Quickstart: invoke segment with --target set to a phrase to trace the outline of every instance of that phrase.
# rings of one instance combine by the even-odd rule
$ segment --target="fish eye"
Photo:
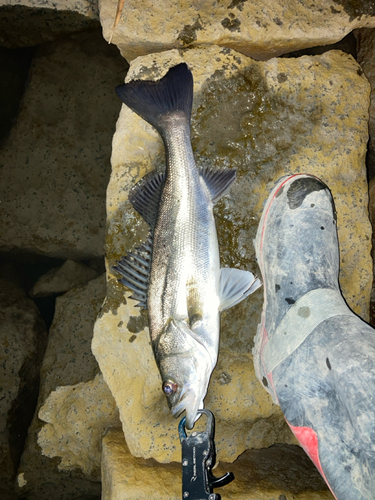
[[[162,389],[164,393],[168,396],[169,396],[176,393],[178,385],[172,381],[168,380],[163,383]]]

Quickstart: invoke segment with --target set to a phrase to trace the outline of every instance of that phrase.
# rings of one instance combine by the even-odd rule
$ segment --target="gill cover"
[[[173,387],[174,391],[167,391],[166,397],[172,413],[176,417],[185,410],[186,414],[186,425],[190,430],[194,425],[198,410],[203,408],[203,401],[206,394],[209,380],[214,363],[207,350],[190,328],[186,322],[171,318],[166,325],[154,346],[155,356],[161,375],[164,387]]]

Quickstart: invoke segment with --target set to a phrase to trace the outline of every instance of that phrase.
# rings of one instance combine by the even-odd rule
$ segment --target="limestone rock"
[[[58,466],[58,470],[68,470],[80,468],[86,476],[95,480],[100,480],[101,460],[101,449],[102,439],[107,428],[111,427],[120,426],[116,404],[101,374],[97,374],[93,381],[69,386],[59,387],[51,393],[39,411],[39,419],[46,423],[40,431],[38,437],[38,442],[43,454],[49,457],[60,457],[61,461]]]
[[[144,326],[144,318],[130,300],[126,305],[120,305],[115,316],[105,315],[97,321],[92,347],[105,378],[120,410],[120,416],[128,446],[135,456],[151,457],[161,462],[179,461],[180,447],[177,432],[177,421],[171,416],[161,389],[161,380],[153,357],[149,339],[148,328]],[[211,380],[206,406],[215,413],[217,434],[216,443],[222,459],[232,461],[246,448],[269,446],[278,441],[294,442],[292,435],[286,425],[280,411],[263,392],[262,388],[255,378],[254,370],[248,355],[231,353],[223,353]],[[240,393],[242,401],[235,401]]]
[[[156,79],[164,75],[170,66],[186,61],[194,74],[195,88],[192,121],[192,142],[197,165],[237,168],[237,182],[228,195],[217,203],[215,210],[222,265],[257,271],[253,241],[262,211],[262,206],[275,182],[286,173],[305,172],[319,176],[331,188],[336,204],[341,255],[341,286],[348,303],[357,313],[368,319],[372,269],[370,254],[371,230],[367,212],[367,186],[364,160],[367,138],[369,86],[358,65],[351,56],[335,50],[315,57],[273,59],[266,62],[257,62],[229,49],[212,47],[192,49],[181,54],[176,50],[137,59],[130,67],[127,80],[139,78]],[[131,207],[127,199],[130,188],[151,169],[164,169],[164,152],[161,139],[153,128],[124,106],[121,112],[113,141],[112,173],[107,192],[107,263],[109,274],[107,297],[101,316],[96,322],[92,347],[106,381],[118,405],[127,443],[132,454],[165,462],[179,459],[179,442],[177,436],[177,422],[170,416],[149,342],[146,315],[134,307],[134,302],[125,298],[125,289],[110,272],[115,261],[146,238],[147,226]],[[217,417],[217,442],[221,460],[232,461],[247,448],[269,446],[275,442],[291,442],[291,435],[284,422],[279,407],[273,405],[267,393],[262,391],[253,371],[251,352],[255,332],[260,319],[263,298],[261,289],[237,306],[222,314],[219,363],[210,382],[206,405]]]
[[[272,499],[287,500],[330,500],[334,498],[327,489],[321,477],[303,451],[297,446],[274,446],[269,449],[247,451],[232,464],[221,463],[214,471],[215,476],[219,477],[229,470],[235,474],[235,480],[224,487],[214,491],[222,493],[223,497],[235,500],[268,500]],[[181,498],[181,463],[159,464],[152,460],[137,459],[130,454],[122,434],[117,430],[110,430],[103,440],[102,471],[102,483],[103,487],[102,500],[128,500],[148,497],[157,500],[177,500]]]
[[[357,37],[358,41],[358,53],[357,58],[363,70],[366,77],[369,81],[371,86],[371,91],[369,115],[369,133],[370,137],[369,146],[369,150],[375,151],[375,60],[374,62],[375,54],[375,32],[371,29],[363,29],[358,31]]]
[[[74,385],[84,382],[90,382],[99,371],[97,363],[91,352],[90,347],[95,319],[99,311],[105,295],[105,276],[103,275],[80,288],[74,289],[56,299],[56,307],[54,319],[50,330],[47,348],[42,364],[40,389],[37,410],[29,430],[24,452],[22,456],[18,474],[18,495],[33,500],[49,500],[58,487],[61,494],[58,500],[67,500],[78,497],[83,494],[100,495],[100,484],[87,479],[79,469],[70,470],[62,472],[58,467],[61,459],[44,457],[37,442],[42,423],[38,418],[38,412],[50,394],[61,386]],[[90,391],[90,383],[84,391],[86,398]],[[66,422],[65,433],[73,432]],[[61,412],[69,412],[69,408],[62,408]],[[48,413],[48,405],[44,412]],[[71,444],[73,451],[75,443]],[[52,395],[52,402],[56,400]]]
[[[99,23],[98,5],[96,0],[6,0],[0,4],[0,45],[8,47],[16,47],[33,46],[51,40],[59,36],[92,27],[97,27]]]
[[[98,272],[94,269],[82,263],[69,260],[67,260],[62,266],[52,269],[37,281],[30,292],[31,297],[43,297],[60,294],[68,291],[75,287],[83,285],[98,276]]]
[[[43,402],[49,394],[59,386],[71,385],[92,380],[99,370],[97,363],[90,349],[90,345],[93,333],[93,327],[105,295],[105,276],[103,275],[89,282],[86,286],[73,290],[57,298],[54,318],[49,335],[48,344],[41,370],[41,387],[40,392]]]
[[[21,288],[15,284],[1,279],[0,284],[0,497],[5,500],[13,497],[13,485],[15,477],[17,464],[21,454],[28,427],[33,415],[37,397],[39,382],[39,370],[46,343],[47,331],[38,309]]]
[[[369,214],[373,229],[375,222],[375,176],[369,181]],[[370,307],[370,324],[373,325],[375,324],[375,277],[373,283],[371,292]],[[373,243],[372,249],[373,259],[374,257],[374,250],[375,236],[373,230],[372,244]],[[374,153],[375,155],[375,150]]]
[[[361,29],[356,33],[357,37],[358,53],[358,62],[360,63],[366,77],[369,81],[371,88],[369,114],[369,137],[367,157],[367,163],[369,183],[369,215],[373,228],[375,223],[375,64],[374,60],[375,56],[375,35],[374,30],[368,29]],[[371,324],[375,324],[375,280],[374,282],[371,297],[371,309],[370,320]],[[375,235],[373,231],[372,246],[372,254],[374,259]]]
[[[12,50],[0,47],[0,62],[1,82],[0,105],[1,112],[0,129],[0,142],[4,139],[10,130],[17,114],[19,103],[24,91],[29,67],[32,57],[32,49]]]
[[[126,0],[120,21],[113,34],[112,42],[118,46],[123,56],[129,61],[139,56],[167,50],[203,45],[217,45],[230,48],[256,59],[265,60],[289,52],[319,45],[328,45],[340,40],[355,28],[375,26],[375,9],[372,3],[357,3],[335,0],[318,0],[313,3],[306,1],[289,1],[277,0],[270,2],[262,0],[229,0],[209,2],[195,2],[166,0],[159,4],[149,0]],[[117,0],[99,0],[100,18],[105,39],[110,41],[117,7]]]
[[[105,193],[110,171],[110,145],[120,104],[114,91],[125,65],[116,48],[110,46],[102,39],[100,31],[95,31],[75,35],[64,41],[41,47],[33,61],[30,73],[30,81],[25,92],[17,122],[0,151],[0,195],[2,201],[0,215],[0,251],[22,250],[53,257],[81,260],[103,256],[105,229]]]

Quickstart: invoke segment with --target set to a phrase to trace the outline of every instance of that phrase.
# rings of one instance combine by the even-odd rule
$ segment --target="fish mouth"
[[[185,409],[186,415],[186,421],[185,425],[187,429],[191,430],[199,416],[197,416],[198,410],[203,409],[204,405],[203,403],[203,399],[198,397],[195,391],[191,388],[184,388],[181,394],[180,398],[178,402],[171,410],[172,414],[176,419]]]

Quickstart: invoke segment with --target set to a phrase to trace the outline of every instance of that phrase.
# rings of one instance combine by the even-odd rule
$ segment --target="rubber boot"
[[[271,193],[263,211],[255,242],[257,258],[263,276],[264,292],[264,304],[261,323],[258,328],[253,351],[256,375],[276,403],[280,405],[289,426],[304,449],[320,472],[337,500],[375,500],[375,331],[351,311],[341,295],[338,279],[339,269],[339,251],[334,203],[328,187],[313,175],[297,174],[280,179]]]

